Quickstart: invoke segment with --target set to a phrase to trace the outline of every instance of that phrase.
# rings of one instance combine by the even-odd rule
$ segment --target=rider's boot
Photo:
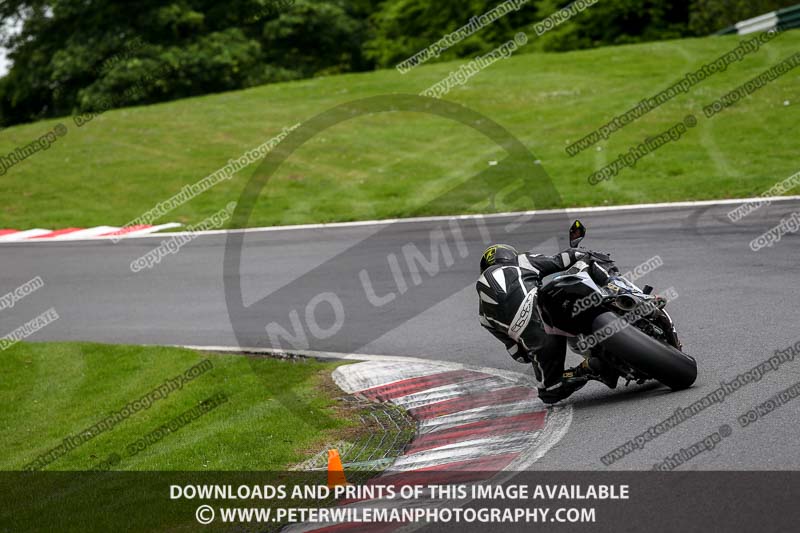
[[[584,386],[590,380],[596,380],[600,381],[612,389],[616,388],[617,382],[619,377],[618,373],[601,359],[597,357],[589,357],[573,368],[568,369],[563,372],[561,382],[549,390],[544,388],[539,389],[539,397],[544,403],[549,404],[555,403],[567,397]]]
[[[566,398],[584,386],[590,379],[589,368],[582,363],[582,364],[570,369],[564,371],[560,382],[553,387],[547,388],[540,388],[538,396],[545,404],[552,404]]]
[[[593,377],[594,373],[585,358],[580,364],[574,367],[567,369],[563,372],[562,379],[567,381],[580,382],[584,383]]]

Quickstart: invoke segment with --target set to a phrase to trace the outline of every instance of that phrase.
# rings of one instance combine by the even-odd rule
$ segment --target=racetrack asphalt
[[[245,232],[240,277],[245,306],[266,297],[256,313],[235,317],[235,329],[227,312],[223,266],[227,235],[201,235],[151,269],[133,273],[129,264],[158,245],[165,235],[119,241],[24,243],[0,245],[0,295],[39,275],[46,286],[0,313],[0,335],[8,333],[52,306],[61,317],[27,340],[80,340],[116,343],[269,346],[265,325],[273,319],[291,331],[290,311],[295,310],[313,350],[411,356],[526,372],[478,323],[474,285],[487,230],[493,239],[551,254],[563,249],[569,216],[562,214],[537,214],[508,231],[516,216],[447,222],[423,221],[392,224]],[[668,306],[686,350],[699,360],[699,377],[693,389],[674,393],[654,385],[619,387],[613,391],[593,382],[568,400],[575,408],[572,426],[566,436],[533,467],[537,469],[646,469],[728,424],[733,432],[714,448],[689,460],[681,469],[797,469],[800,399],[792,400],[744,429],[736,421],[738,416],[800,380],[800,356],[694,416],[608,467],[599,460],[604,454],[719,387],[721,380],[728,381],[800,340],[798,324],[798,234],[788,234],[773,246],[754,253],[748,243],[800,209],[800,200],[775,202],[733,224],[724,215],[737,205],[598,211],[578,215],[590,232],[583,244],[588,248],[610,252],[623,272],[659,254],[665,264],[636,283],[653,285],[657,292],[673,286],[680,296]],[[441,249],[438,274],[409,268],[402,248],[414,242],[430,258],[430,231],[441,227],[454,260],[450,266]],[[308,303],[321,294],[335,295],[345,316],[342,325],[324,297],[313,315],[319,339],[306,321]],[[387,302],[378,308],[367,302],[361,270],[366,271],[375,294]],[[399,290],[389,257],[397,258],[407,290]]]

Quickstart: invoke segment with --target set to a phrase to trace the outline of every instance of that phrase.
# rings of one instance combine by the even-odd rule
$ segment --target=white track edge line
[[[558,209],[480,214],[447,215],[377,220],[275,226],[264,227],[198,231],[192,233],[200,236],[233,233],[251,233],[298,230],[340,228],[366,226],[379,226],[406,223],[435,222],[453,220],[462,220],[485,219],[520,216],[559,214],[572,214],[637,210],[662,209],[740,204],[751,202],[779,202],[800,200],[800,195],[793,196],[763,197],[655,203],[606,206],[564,208]],[[193,232],[164,232],[145,235],[127,235],[111,237],[90,237],[74,240],[110,240],[114,238],[118,240],[156,238],[186,235]],[[53,242],[48,240],[0,241],[1,244],[25,242]]]

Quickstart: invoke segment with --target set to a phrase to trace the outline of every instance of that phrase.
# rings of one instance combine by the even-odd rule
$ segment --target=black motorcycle
[[[599,379],[613,389],[620,377],[627,380],[626,385],[633,381],[640,384],[653,379],[675,390],[689,388],[698,376],[696,360],[683,352],[672,319],[664,308],[668,301],[665,297],[652,294],[652,287],[639,288],[621,276],[608,255],[581,249],[586,255],[567,271],[547,276],[542,281],[538,299],[539,310],[547,333],[566,336],[572,349],[584,357],[598,357],[606,371]],[[586,235],[585,226],[577,219],[570,229],[570,246],[575,249]]]

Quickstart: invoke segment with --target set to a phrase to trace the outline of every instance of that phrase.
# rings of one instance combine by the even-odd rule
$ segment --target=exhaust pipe
[[[636,307],[638,303],[637,299],[629,295],[619,295],[614,301],[615,305],[619,308],[624,311],[631,311]]]

